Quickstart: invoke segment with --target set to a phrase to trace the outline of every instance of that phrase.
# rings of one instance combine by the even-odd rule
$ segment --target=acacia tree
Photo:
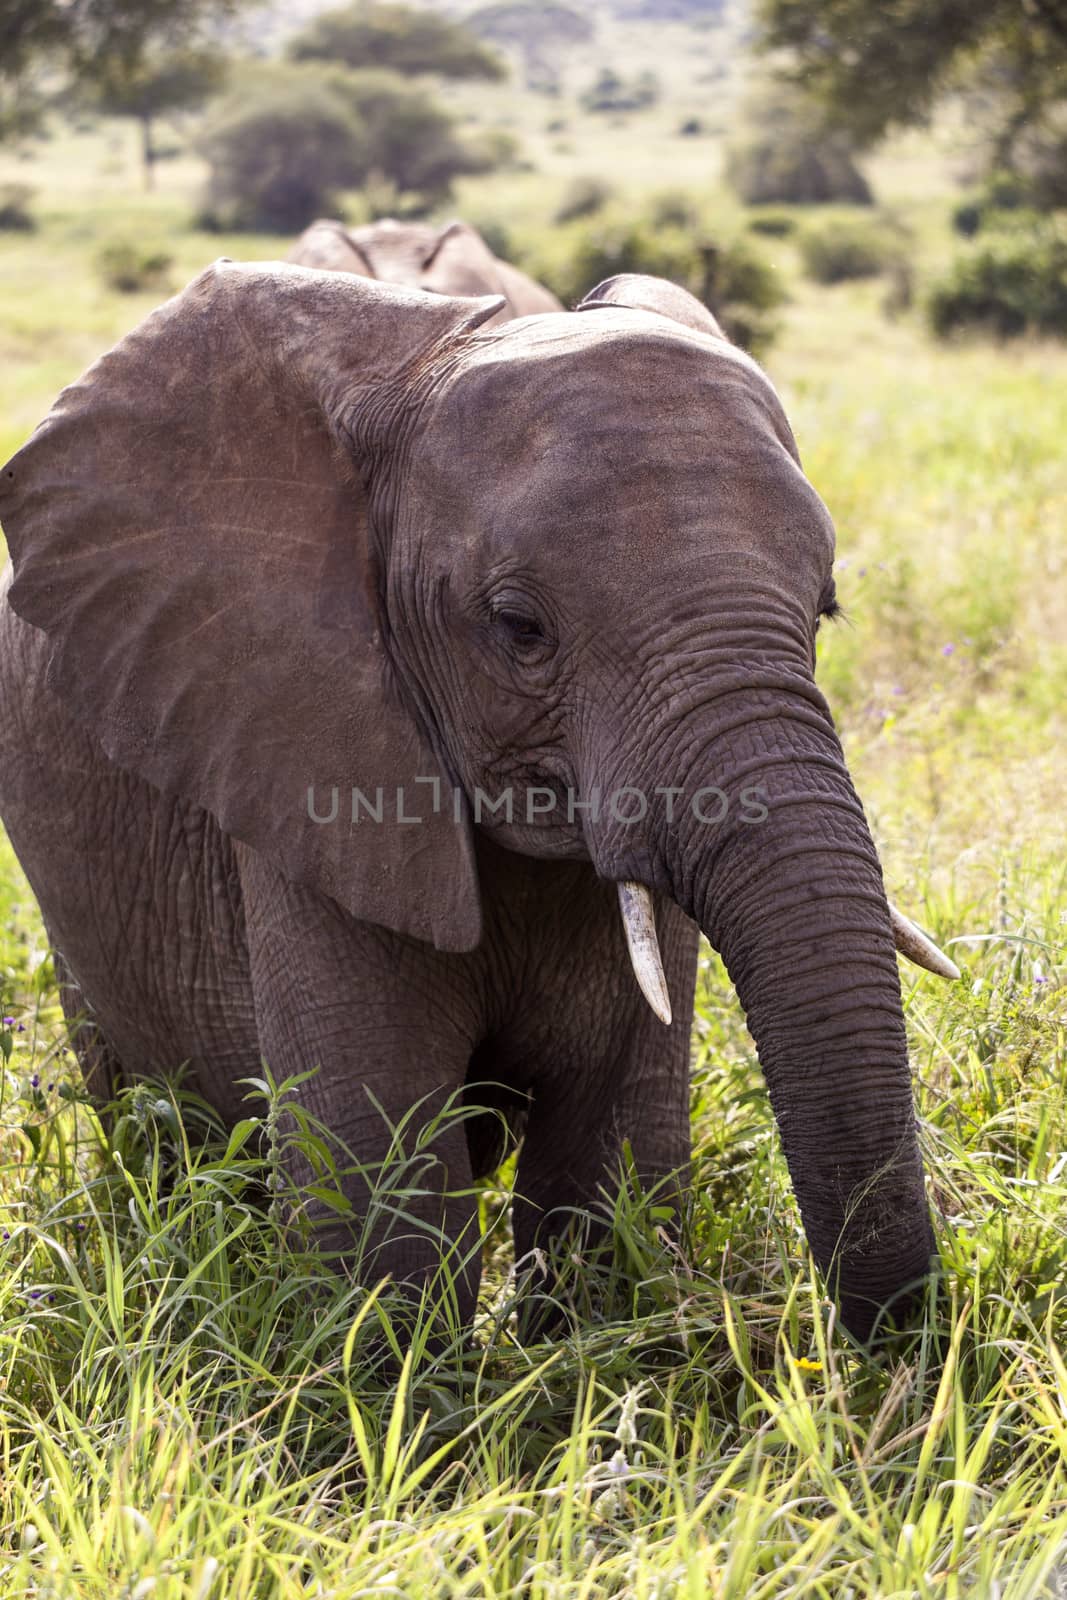
[[[287,51],[294,60],[321,60],[355,69],[378,68],[410,75],[429,73],[453,78],[498,80],[505,74],[501,62],[462,25],[428,11],[397,4],[371,4],[361,3],[321,14],[291,40]]]
[[[992,161],[1010,161],[1016,139],[1027,127],[1067,100],[1067,0],[894,0],[893,5],[872,5],[869,0],[760,0],[759,21],[764,49],[788,52],[791,73],[821,102],[829,121],[847,129],[860,143],[871,143],[890,129],[924,120],[943,91],[953,88],[995,90],[997,124]]]
[[[194,109],[219,89],[225,76],[225,59],[215,50],[191,48],[160,54],[154,52],[131,63],[105,59],[95,75],[92,91],[95,103],[108,114],[133,119],[139,124],[145,188],[153,187],[157,150],[154,138],[154,126],[157,119],[177,111]]]
[[[238,10],[244,0],[4,0],[0,10],[0,136],[25,130],[39,113],[43,102],[40,86],[49,79],[71,81],[79,88],[133,101],[139,96],[168,101],[173,108],[179,84],[186,105],[195,79],[202,85],[211,31]],[[197,71],[193,73],[193,55],[199,55]],[[121,113],[142,116],[141,111]]]

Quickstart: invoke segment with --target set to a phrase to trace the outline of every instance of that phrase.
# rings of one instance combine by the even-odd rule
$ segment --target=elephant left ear
[[[697,298],[681,287],[667,280],[643,274],[619,274],[603,281],[587,294],[575,309],[579,312],[610,306],[652,312],[695,330],[729,342],[725,333],[715,317]]]

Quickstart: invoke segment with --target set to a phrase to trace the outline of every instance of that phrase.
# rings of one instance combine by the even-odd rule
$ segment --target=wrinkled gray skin
[[[519,269],[495,256],[477,231],[459,220],[442,226],[386,218],[354,229],[336,221],[323,219],[311,224],[294,244],[287,260],[307,267],[351,273],[450,296],[501,296],[506,304],[485,322],[483,327],[514,318],[564,309],[554,295]]]
[[[895,953],[879,862],[814,673],[816,619],[832,605],[830,518],[800,470],[790,430],[770,382],[681,290],[646,279],[612,279],[576,314],[535,316],[486,330],[500,303],[431,296],[301,267],[215,265],[71,387],[0,479],[0,507],[16,574],[0,623],[0,811],[70,974],[69,1009],[88,1008],[95,1028],[82,1047],[98,1084],[190,1064],[194,1084],[232,1122],[263,1057],[278,1078],[318,1065],[303,1100],[371,1164],[387,1147],[376,1101],[394,1122],[469,1085],[525,1126],[515,1219],[518,1253],[549,1240],[616,1170],[624,1138],[645,1182],[686,1166],[687,1069],[699,926],[725,958],[759,1052],[809,1240],[855,1334],[926,1272],[933,1248],[916,1137]],[[418,1214],[470,1250],[476,1209],[464,1188],[502,1153],[496,1118],[439,1133]],[[632,878],[652,887],[675,1020],[665,1028],[642,1001],[627,962],[614,885]],[[647,815],[632,823],[565,807],[524,822],[526,785],[607,796],[627,785],[649,797]],[[372,1266],[418,1281],[438,1260],[433,1238],[397,1223]],[[515,819],[452,812],[450,790],[495,796],[516,787]],[[729,811],[718,827],[698,822],[689,801],[706,784],[726,791]],[[350,822],[351,786],[384,792],[382,823]],[[753,826],[741,792],[764,790],[767,819]],[[308,786],[323,816],[338,785],[338,819],[310,820]],[[468,1314],[478,1280],[475,1251],[461,1287]]]

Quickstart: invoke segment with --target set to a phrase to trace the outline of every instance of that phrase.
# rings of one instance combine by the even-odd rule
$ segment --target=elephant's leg
[[[637,989],[627,959],[613,889],[608,885],[604,925],[598,937],[586,922],[582,944],[575,950],[547,1045],[550,1057],[536,1082],[517,1177],[514,1213],[516,1257],[541,1260],[567,1254],[578,1228],[582,1255],[610,1245],[610,1225],[602,1197],[616,1193],[625,1166],[630,1165],[645,1190],[667,1183],[667,1199],[677,1200],[677,1181],[684,1183],[690,1151],[688,1092],[690,1038],[698,936],[692,924],[661,898],[657,907],[661,948],[674,1011],[674,1022],[666,1028],[652,1013]],[[534,1308],[526,1327],[544,1326],[544,1316]]]
[[[307,1206],[321,1248],[339,1252],[347,1268],[369,1283],[387,1274],[418,1292],[426,1285],[445,1292],[451,1276],[458,1316],[466,1321],[474,1312],[480,1272],[477,1208],[464,1123],[455,1113],[477,1032],[477,1008],[466,958],[443,956],[421,943],[351,918],[334,902],[293,883],[256,853],[238,847],[260,1050],[276,1082],[315,1068],[315,1075],[296,1090],[300,1101],[342,1143],[340,1186],[351,1217],[311,1198]],[[323,1181],[297,1146],[287,1158],[290,1174],[299,1185]],[[445,1256],[448,1277],[439,1273]]]
[[[47,928],[62,1007],[72,1048],[77,1059],[85,1084],[96,1100],[105,1104],[113,1100],[122,1084],[121,1064],[115,1052],[94,1020],[81,989],[51,931]]]

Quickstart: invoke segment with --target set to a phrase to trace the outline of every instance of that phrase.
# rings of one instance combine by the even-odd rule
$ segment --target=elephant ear
[[[420,277],[421,285],[431,292],[474,296],[487,293],[503,293],[498,261],[477,231],[461,221],[453,221],[444,227],[423,262]]]
[[[653,312],[702,333],[706,333],[726,341],[726,335],[713,315],[697,298],[681,287],[667,280],[642,274],[618,274],[602,282],[589,292],[575,309],[580,312],[611,306]]]
[[[471,831],[429,781],[449,777],[398,689],[383,642],[378,561],[367,512],[363,437],[373,413],[375,462],[389,449],[390,417],[403,413],[403,370],[495,313],[500,302],[445,300],[337,274],[291,266],[218,264],[153,314],[64,394],[30,441],[1,472],[0,512],[16,570],[10,604],[52,642],[48,681],[118,765],[213,812],[225,831],[278,863],[294,880],[314,886],[355,915],[455,951],[473,948],[481,934]],[[380,823],[361,805],[352,823],[352,787],[362,790]]]
[[[334,220],[320,219],[309,225],[292,247],[286,259],[291,263],[318,269],[348,272],[372,278],[376,275],[370,262],[344,224]]]

